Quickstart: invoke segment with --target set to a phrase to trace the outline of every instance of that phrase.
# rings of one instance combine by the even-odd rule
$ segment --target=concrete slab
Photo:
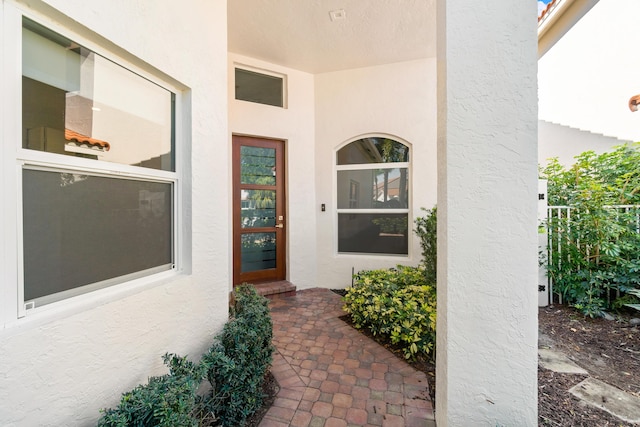
[[[538,348],[539,362],[541,367],[560,373],[579,374],[588,375],[588,372],[569,359],[562,353],[548,349]]]
[[[604,410],[625,421],[631,423],[640,423],[640,398],[625,392],[617,388],[591,377],[586,379],[569,390],[574,395],[589,404]]]

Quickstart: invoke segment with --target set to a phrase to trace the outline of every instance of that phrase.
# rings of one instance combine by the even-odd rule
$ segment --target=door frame
[[[286,183],[285,140],[280,139],[232,134],[232,211],[233,283],[234,287],[245,282],[255,283],[286,280],[287,240],[286,191]],[[251,189],[257,187],[276,190],[275,222],[277,226],[271,227],[262,227],[250,229],[243,229],[241,225],[241,192],[243,188]],[[276,182],[274,186],[259,186],[255,184],[244,184],[240,182],[241,174],[240,165],[241,153],[240,146],[253,146],[265,148],[276,148]],[[262,232],[275,233],[276,243],[276,267],[272,269],[241,273],[241,236],[247,232],[255,233]]]

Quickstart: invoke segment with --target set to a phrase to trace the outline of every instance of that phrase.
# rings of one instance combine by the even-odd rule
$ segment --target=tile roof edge
[[[98,146],[106,151],[110,151],[110,145],[108,142],[89,137],[80,133],[67,128],[65,128],[65,138],[67,141],[79,143],[84,144],[88,144],[94,146]]]

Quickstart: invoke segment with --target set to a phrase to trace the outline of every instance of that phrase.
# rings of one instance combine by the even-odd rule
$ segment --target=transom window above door
[[[265,73],[236,67],[234,75],[235,81],[235,99],[245,101],[279,107],[285,107],[286,80],[284,76],[273,73]]]
[[[338,253],[348,253],[408,255],[409,213],[409,146],[387,137],[367,137],[351,142],[336,152],[337,178]]]

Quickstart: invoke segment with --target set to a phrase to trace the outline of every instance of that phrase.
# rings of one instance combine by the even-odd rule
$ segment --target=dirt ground
[[[629,313],[619,316],[615,320],[595,319],[586,318],[581,314],[565,306],[556,305],[539,309],[539,343],[541,347],[547,347],[561,351],[580,366],[589,372],[591,376],[640,397],[640,326],[629,324],[630,316],[640,317],[640,313]],[[555,373],[539,368],[539,426],[628,426],[633,424],[626,423],[604,411],[584,404],[568,392],[569,388],[583,380],[586,376]]]
[[[640,326],[629,324],[631,316],[640,317],[640,313],[629,313],[616,317],[617,320],[591,319],[566,306],[557,305],[539,309],[539,346],[561,351],[580,366],[588,371],[591,376],[640,397]],[[544,369],[538,369],[538,399],[539,426],[604,427],[633,426],[604,411],[587,405],[568,392],[570,388],[585,379],[585,375],[561,374]],[[252,417],[247,427],[257,426],[272,402],[278,389],[272,378],[267,380],[265,391],[265,404],[257,416]],[[427,361],[415,361],[412,366],[426,373],[430,381],[432,400],[435,396],[435,366]],[[394,351],[388,342],[380,343]],[[402,358],[401,352],[397,351],[398,357]],[[348,324],[348,317],[343,318]]]

